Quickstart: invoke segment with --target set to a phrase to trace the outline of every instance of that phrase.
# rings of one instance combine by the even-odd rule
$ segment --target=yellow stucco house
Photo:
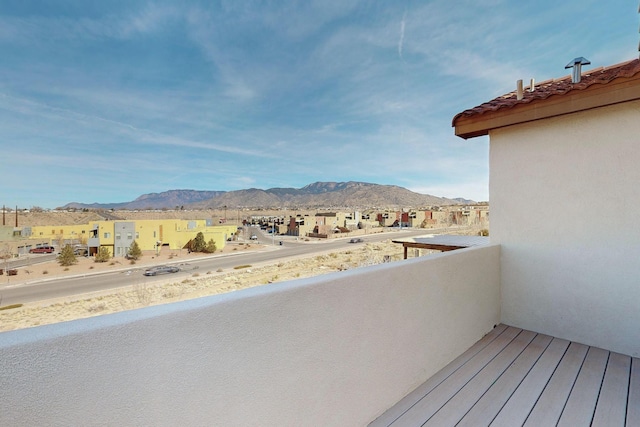
[[[185,247],[201,231],[206,241],[213,239],[218,249],[223,249],[227,240],[238,230],[236,225],[214,225],[211,219],[194,220],[162,219],[163,220],[95,221],[80,225],[50,226],[32,226],[29,238],[47,242],[59,247],[65,244],[80,244],[87,245],[90,254],[95,254],[100,247],[106,247],[113,256],[125,256],[135,239],[142,251],[159,251],[163,249],[177,250]]]

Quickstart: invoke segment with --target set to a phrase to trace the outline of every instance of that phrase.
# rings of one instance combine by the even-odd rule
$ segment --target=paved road
[[[32,302],[79,294],[153,282],[158,278],[144,276],[142,267],[122,271],[94,274],[89,274],[17,285],[0,286],[0,294],[2,298],[2,305]],[[276,236],[274,240],[271,235],[256,230],[255,234],[259,237],[259,242],[268,245],[264,250],[240,253],[234,253],[216,256],[187,263],[176,263],[182,270],[170,276],[178,281],[191,277],[195,270],[203,272],[221,269],[227,270],[236,266],[248,264],[253,265],[276,262],[285,258],[311,255],[318,252],[344,250],[351,245],[348,238],[315,243],[297,241],[293,238]],[[360,236],[365,242],[381,241],[392,238],[411,237],[431,233],[431,230],[414,230],[407,229],[397,232],[389,232]],[[279,240],[283,240],[283,245],[278,244]],[[399,244],[399,251],[403,250]]]

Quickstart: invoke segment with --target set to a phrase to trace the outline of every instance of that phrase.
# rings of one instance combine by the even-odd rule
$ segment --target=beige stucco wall
[[[638,357],[640,351],[640,220],[640,101],[587,111],[493,131],[490,136],[490,171],[491,241],[502,245],[502,321],[508,324],[613,350]]]
[[[0,425],[234,426],[361,426],[367,424],[490,331],[499,319],[499,246],[467,249],[429,257],[386,264],[239,291],[233,293],[19,331],[0,333]]]

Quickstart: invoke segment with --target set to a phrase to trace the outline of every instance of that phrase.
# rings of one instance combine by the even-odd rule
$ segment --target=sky
[[[483,0],[359,1],[355,0],[193,1],[63,1],[1,0],[0,9],[0,205],[53,208],[72,202],[106,203],[131,201],[143,194],[178,189],[229,191],[251,188],[300,187],[319,181],[358,181],[403,187],[427,195],[488,201],[488,136],[465,140],[455,137],[451,122],[456,114],[515,89],[517,79],[542,81],[569,75],[564,66],[580,55],[592,62],[585,70],[638,58],[638,2],[634,0],[581,0],[549,1]]]

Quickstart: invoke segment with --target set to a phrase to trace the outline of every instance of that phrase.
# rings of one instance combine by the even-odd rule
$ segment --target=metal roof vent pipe
[[[522,100],[524,95],[523,86],[523,80],[519,79],[521,80],[517,80],[517,90],[516,94],[517,96],[517,100]]]
[[[591,64],[590,61],[583,57],[578,57],[564,67],[566,68],[564,69],[573,68],[572,73],[572,83],[576,84],[581,81],[581,69],[582,65],[587,65]]]

